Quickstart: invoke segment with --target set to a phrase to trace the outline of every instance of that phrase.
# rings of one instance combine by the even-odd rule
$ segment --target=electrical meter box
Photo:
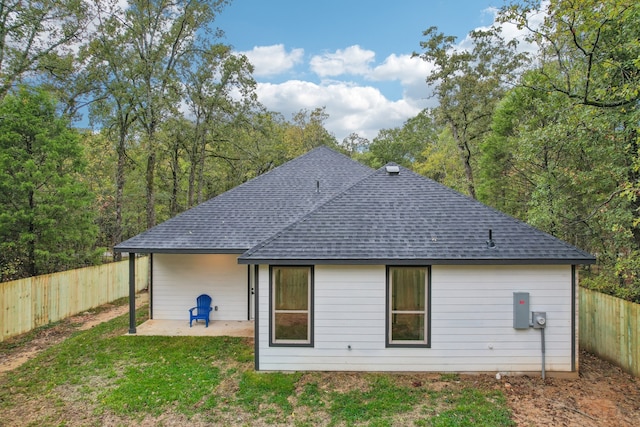
[[[527,329],[530,327],[531,315],[529,307],[530,296],[528,292],[513,292],[513,328],[518,329]]]
[[[547,320],[546,316],[546,312],[532,312],[532,324],[534,329],[542,329],[546,327]]]

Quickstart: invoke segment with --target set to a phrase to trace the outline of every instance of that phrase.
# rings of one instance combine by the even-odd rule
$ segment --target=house
[[[214,319],[231,320],[255,319],[255,369],[262,370],[496,372],[511,373],[578,372],[577,266],[595,262],[593,255],[393,163],[375,171],[323,146],[305,154],[118,245],[116,251],[152,255],[151,318],[188,320],[188,311],[198,293],[210,293],[218,310],[213,313]],[[544,325],[533,322],[533,311],[547,317]],[[130,332],[135,333],[135,319],[132,314]]]

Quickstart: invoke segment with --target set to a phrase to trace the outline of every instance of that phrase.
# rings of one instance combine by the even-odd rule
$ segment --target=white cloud
[[[410,54],[388,56],[381,64],[375,66],[375,52],[354,45],[334,52],[311,57],[309,68],[321,81],[290,80],[280,83],[259,82],[257,88],[258,100],[270,110],[280,112],[288,119],[302,109],[312,110],[324,106],[329,116],[325,126],[340,141],[353,132],[372,140],[380,129],[397,127],[424,108],[433,105],[434,101],[429,99],[429,90],[425,81],[430,65],[419,58],[412,58]],[[303,53],[296,54],[296,50],[287,53],[283,45],[256,47],[251,51],[244,53],[256,67],[256,77],[274,76],[287,71],[301,62]],[[399,82],[403,93],[395,100],[389,99],[375,85]],[[353,77],[360,78],[360,82],[353,81]],[[352,77],[348,80],[344,79],[345,75]],[[373,82],[366,85],[365,81]]]
[[[392,54],[386,58],[382,64],[375,66],[371,66],[375,60],[375,52],[362,49],[359,45],[354,45],[343,50],[339,49],[334,53],[327,53],[313,57],[310,62],[310,69],[322,78],[346,75],[361,76],[370,81],[399,81],[404,85],[413,84],[417,81],[423,82],[431,66],[421,59],[407,54],[398,55]]]
[[[249,61],[255,66],[254,77],[266,77],[280,74],[290,70],[295,66],[302,62],[304,55],[304,49],[300,48],[293,49],[288,53],[283,44],[278,44],[269,46],[255,46],[252,50],[239,53],[246,55]]]
[[[377,135],[379,129],[397,127],[409,118],[414,116],[424,107],[404,99],[394,101],[388,100],[376,87],[358,85],[347,82],[335,82],[320,84],[298,80],[291,80],[280,84],[264,83],[259,84],[257,91],[259,100],[270,110],[281,112],[286,118],[290,119],[291,115],[303,109],[311,110],[320,107],[326,107],[326,111],[329,115],[326,125],[327,129],[340,141],[352,133],[357,133],[361,136],[371,139]]]
[[[382,64],[374,68],[370,74],[370,78],[376,81],[397,80],[404,84],[411,84],[418,80],[424,82],[426,75],[433,66],[418,57],[413,57],[407,54],[401,55],[392,54],[386,58]]]
[[[375,60],[375,52],[363,49],[357,45],[353,45],[343,50],[339,49],[334,53],[326,53],[322,55],[317,55],[312,58],[310,62],[310,66],[311,70],[321,77],[336,76],[345,74],[358,75],[366,75],[370,72],[369,64]]]
[[[369,78],[374,81],[399,81],[403,89],[403,99],[419,104],[424,109],[426,101],[429,107],[434,105],[433,99],[430,103],[427,100],[431,98],[431,90],[427,85],[425,81],[427,74],[433,69],[433,65],[418,57],[413,57],[407,54],[401,55],[392,54],[386,58],[384,62],[372,70]]]
[[[391,54],[381,63],[376,63],[374,51],[354,45],[342,49],[313,56],[308,63],[308,70],[299,70],[301,76],[307,71],[313,72],[319,81],[290,80],[280,83],[258,83],[257,92],[260,102],[270,110],[280,112],[288,119],[302,109],[312,110],[324,106],[330,117],[325,124],[328,130],[340,141],[352,133],[372,140],[381,129],[398,127],[426,107],[435,107],[437,101],[431,97],[431,90],[424,80],[434,65],[409,54]],[[271,77],[290,71],[296,66],[303,65],[304,49],[293,49],[287,52],[283,44],[258,47],[245,53],[256,68],[255,75],[260,82],[260,77]],[[516,38],[521,41],[521,50],[534,51],[535,47],[524,42],[524,31],[509,23],[495,24],[497,9],[490,8],[484,11],[494,25],[501,25],[506,39]],[[386,87],[399,84],[403,93],[395,99],[388,99],[377,86]],[[455,48],[464,49],[471,41],[464,38]],[[543,12],[529,16],[538,21],[543,18]],[[541,10],[548,6],[548,0],[543,0]]]

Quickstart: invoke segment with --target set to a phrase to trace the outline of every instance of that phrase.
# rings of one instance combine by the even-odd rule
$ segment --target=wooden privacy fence
[[[0,341],[62,319],[129,295],[129,275],[128,260],[118,262],[28,278],[4,283],[0,283]],[[136,290],[140,291],[148,286],[149,278],[149,257],[136,258]]]
[[[579,316],[579,338],[581,348],[615,364],[624,370],[636,376],[640,376],[640,305],[604,294],[586,289],[580,287]]]

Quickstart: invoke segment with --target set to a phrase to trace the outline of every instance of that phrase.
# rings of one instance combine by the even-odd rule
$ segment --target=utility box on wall
[[[546,312],[532,312],[532,324],[534,329],[544,329],[546,326],[547,320],[546,316]]]
[[[516,329],[529,329],[530,325],[531,316],[530,312],[529,307],[530,296],[528,292],[513,292],[513,327]]]

